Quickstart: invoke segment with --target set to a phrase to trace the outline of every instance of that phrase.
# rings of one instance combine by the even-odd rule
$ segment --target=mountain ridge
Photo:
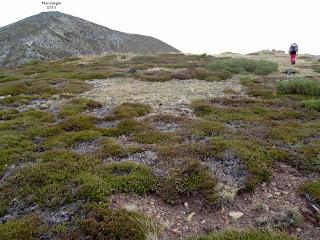
[[[179,53],[180,51],[165,43],[153,37],[136,34],[122,32],[105,27],[101,25],[84,20],[84,19],[60,12],[42,12],[37,14],[0,28],[0,66],[7,67],[21,64],[31,59],[51,60],[55,60],[67,57],[121,53],[150,54],[165,52]]]

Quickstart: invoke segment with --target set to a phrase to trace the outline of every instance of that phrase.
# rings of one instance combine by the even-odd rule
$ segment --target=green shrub
[[[220,122],[215,121],[211,121],[201,120],[191,124],[189,128],[191,133],[194,135],[202,137],[207,136],[219,136],[227,132],[226,126]]]
[[[36,239],[41,236],[38,236],[38,231],[37,226],[40,222],[38,218],[33,215],[28,215],[16,220],[11,220],[7,222],[0,224],[0,239],[7,240],[31,240]]]
[[[253,230],[244,230],[240,231],[234,230],[230,230],[218,232],[218,231],[212,233],[206,236],[192,238],[189,240],[298,240],[298,238],[294,237],[290,237],[287,233],[281,232],[262,231],[251,229]]]
[[[116,192],[129,193],[135,193],[141,195],[151,192],[154,187],[156,180],[151,171],[151,169],[143,165],[139,165],[134,163],[128,162],[122,163],[113,163],[109,164],[102,168],[99,174],[105,181],[109,183],[111,188],[113,192],[118,193]]]
[[[20,135],[12,133],[8,132],[10,133],[1,134],[0,141],[0,176],[7,166],[19,162],[25,162],[29,160],[31,160],[31,156],[33,151],[35,148],[35,144],[31,141],[27,139],[24,135]]]
[[[205,80],[208,75],[207,71],[205,69],[201,68],[189,68],[185,70],[182,70],[175,72],[172,74],[172,78],[181,80],[194,79]]]
[[[308,100],[304,100],[303,103],[306,108],[312,109],[318,111],[320,111],[320,99],[312,99]]]
[[[20,197],[27,198],[30,204],[37,204],[42,208],[48,207],[53,209],[80,199],[82,200],[100,202],[104,203],[108,201],[107,197],[111,194],[116,193],[135,193],[141,195],[150,193],[154,187],[156,179],[149,168],[145,166],[127,162],[121,163],[112,163],[104,165],[98,160],[81,156],[66,150],[45,151],[38,163],[28,166],[20,173],[13,178],[12,183],[15,186],[19,186],[16,190],[15,194],[20,195]]]
[[[120,122],[116,128],[104,129],[100,129],[100,132],[104,135],[102,136],[115,137],[125,135],[129,135],[135,132],[139,132],[146,128],[146,126],[143,126],[142,123],[139,122],[133,119],[125,119],[121,121]]]
[[[27,85],[27,82],[17,81],[13,81],[15,82],[0,83],[0,96],[5,96],[7,95],[16,96],[27,92],[30,87],[30,86]]]
[[[113,211],[99,208],[101,209],[96,209],[90,212],[87,218],[83,220],[81,220],[77,238],[113,240],[117,239],[139,240],[152,239],[157,239],[157,228],[153,224],[147,217],[135,212],[130,212],[123,209],[118,209]]]
[[[13,109],[10,109],[6,110],[0,110],[0,120],[9,120],[17,116],[20,113],[17,110]]]
[[[123,156],[126,154],[126,150],[119,144],[115,141],[111,139],[107,139],[109,140],[106,140],[102,143],[102,147],[100,149],[98,153],[98,156],[101,158],[106,158],[114,156]]]
[[[151,107],[143,104],[137,103],[122,103],[122,104],[113,109],[115,115],[119,118],[131,118],[138,117],[151,113],[152,111]]]
[[[202,117],[208,115],[209,115],[214,112],[214,108],[209,104],[206,102],[201,100],[197,100],[192,102],[191,107],[192,107],[194,111],[197,116]]]
[[[93,100],[86,99],[82,98],[77,98],[79,99],[75,99],[63,105],[63,106],[60,111],[60,115],[65,117],[66,116],[77,114],[86,111],[90,111],[96,109],[98,109],[102,107],[102,104]]]
[[[182,196],[191,194],[192,193],[198,193],[205,201],[205,202],[210,204],[215,202],[217,198],[217,193],[215,189],[216,184],[216,180],[208,170],[208,169],[201,165],[199,161],[193,160],[188,160],[183,162],[183,165],[178,167],[177,169],[170,173],[168,177],[162,179],[157,183],[156,190],[157,194],[165,201],[169,203],[174,203],[178,201]]]
[[[92,130],[91,130],[86,131],[72,132],[67,132],[59,134],[58,136],[54,136],[50,138],[46,141],[44,145],[46,149],[59,148],[63,147],[66,148],[71,147],[75,147],[77,144],[94,140],[102,136],[100,132]]]
[[[85,172],[80,172],[74,177],[73,182],[78,188],[76,195],[78,199],[84,199],[88,201],[89,202],[104,203],[108,203],[108,201],[107,197],[112,193],[112,189],[109,183],[105,181],[103,177],[93,173]]]
[[[96,122],[96,118],[92,116],[82,115],[72,115],[63,121],[60,125],[61,128],[66,131],[78,131],[89,130],[93,130],[97,127],[95,126]]]
[[[207,69],[213,71],[228,72],[234,74],[244,74],[253,73],[257,75],[267,75],[271,73],[276,72],[278,69],[278,64],[277,64],[273,62],[261,60],[254,60],[242,58],[238,58],[232,59],[234,58],[224,59],[226,58],[222,59],[218,59],[212,62],[207,65]]]
[[[63,150],[56,150],[54,151],[49,151],[42,154],[41,159],[35,164],[25,167],[20,173],[16,175],[12,182],[15,186],[19,186],[16,193],[23,197],[28,196],[28,201],[31,201],[31,204],[37,204],[41,207],[46,208],[46,207],[55,208],[67,203],[73,202],[76,199],[78,186],[74,184],[76,176],[82,172],[92,170],[94,167],[99,166],[99,162],[96,160],[83,157],[69,151]]]
[[[300,189],[302,192],[310,195],[312,199],[314,199],[319,205],[320,203],[320,181],[315,181],[311,182],[308,182],[304,184],[300,187]]]
[[[320,81],[313,80],[307,79],[295,79],[291,80],[287,80],[278,82],[276,86],[277,92],[281,94],[300,94],[310,96],[320,96]]]
[[[16,130],[20,132],[21,133],[29,129],[36,127],[43,127],[47,124],[51,123],[53,119],[53,115],[51,113],[44,111],[34,110],[30,110],[28,111],[22,112],[16,115],[12,119],[5,121],[0,121],[0,130]]]
[[[284,212],[279,212],[271,216],[264,218],[260,218],[254,225],[260,229],[270,229],[287,230],[293,228],[301,227],[304,221],[304,218],[300,211],[296,209],[290,209]]]
[[[181,140],[179,136],[173,133],[157,132],[148,131],[146,132],[134,134],[133,140],[140,143],[149,144],[156,144],[172,142],[180,142]]]
[[[312,66],[312,69],[315,71],[313,72],[320,73],[320,65],[316,65]]]

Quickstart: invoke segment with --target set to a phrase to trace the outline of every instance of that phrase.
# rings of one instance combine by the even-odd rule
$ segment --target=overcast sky
[[[248,53],[264,49],[288,50],[289,46],[292,42],[297,42],[300,48],[300,52],[320,55],[320,41],[319,22],[320,0],[156,0],[57,0],[62,3],[56,10],[70,14],[119,31],[149,35],[160,39],[186,53],[206,53],[211,54],[229,51],[243,53]],[[4,26],[29,16],[43,11],[47,11],[41,0],[25,0],[21,1],[1,0],[0,17],[0,26]]]

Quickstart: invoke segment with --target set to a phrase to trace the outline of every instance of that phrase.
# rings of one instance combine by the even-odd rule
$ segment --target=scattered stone
[[[186,201],[184,204],[184,207],[188,209],[189,207],[188,203]]]
[[[53,212],[49,210],[46,211],[41,213],[42,218],[48,223],[50,224],[55,223],[62,223],[70,220],[74,214],[78,211],[83,202],[79,201],[71,204],[66,205],[60,208]]]
[[[155,128],[160,131],[165,132],[174,132],[176,131],[178,127],[176,123],[170,123],[158,122],[157,124],[156,122]]]
[[[231,213],[230,211],[228,215],[232,218],[232,219],[236,221],[237,220],[241,218],[244,214],[241,212],[237,212],[231,211]]]
[[[296,74],[296,70],[292,69],[287,69],[282,72],[283,73],[289,75]]]
[[[138,211],[138,206],[134,204],[128,204],[127,206],[126,204],[124,208],[128,211],[134,212]]]
[[[130,161],[132,161],[137,163],[141,163],[145,164],[149,166],[153,164],[154,164],[155,160],[156,160],[157,156],[156,152],[148,150],[147,151],[141,152],[136,153],[129,156],[125,158],[119,160],[123,162]]]
[[[77,144],[73,151],[79,154],[88,154],[95,153],[99,148],[99,144],[95,141],[90,141],[88,142],[84,142]]]
[[[130,67],[129,69],[128,67],[127,73],[132,74],[132,73],[136,73],[138,71],[134,68]]]
[[[205,159],[205,165],[209,167],[209,168],[215,175],[219,180],[219,181],[235,188],[240,188],[244,187],[245,183],[245,180],[248,174],[248,172],[245,164],[240,158],[236,157],[234,153],[229,150],[224,151],[224,156],[223,160],[219,160],[211,157]]]
[[[266,198],[270,198],[274,196],[270,193],[267,193],[266,196]]]
[[[173,228],[175,229],[172,229],[172,232],[178,235],[181,235],[181,231],[177,228]]]
[[[116,128],[118,126],[119,122],[120,121],[103,121],[95,125],[99,128]]]

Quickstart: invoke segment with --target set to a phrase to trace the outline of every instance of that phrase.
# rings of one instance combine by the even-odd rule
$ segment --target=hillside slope
[[[134,34],[129,34],[113,30],[107,28],[70,15],[58,12],[44,12],[4,27],[0,28],[0,66],[11,66],[23,63],[31,59],[53,60],[68,57],[87,55],[99,55],[109,53],[131,53],[146,54],[164,52],[179,52],[178,50],[163,42],[152,37]]]

